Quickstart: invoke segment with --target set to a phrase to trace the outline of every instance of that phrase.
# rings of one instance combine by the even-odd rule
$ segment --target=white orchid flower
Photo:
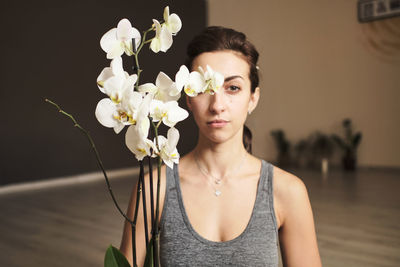
[[[154,97],[153,94],[149,93],[144,96],[144,97],[139,108],[138,114],[138,118],[147,118],[149,114],[150,110],[151,101],[152,101]]]
[[[120,103],[117,103],[108,98],[103,98],[105,99],[100,100],[97,106],[95,111],[95,115],[98,120],[103,126],[114,129],[115,133],[119,133],[127,125],[136,124],[137,120],[137,115],[138,111],[134,110],[133,105],[129,110]],[[142,97],[142,96],[138,93],[140,96],[140,102]],[[132,100],[128,102],[135,102],[135,100]],[[132,105],[132,103],[129,104]]]
[[[104,82],[103,87],[104,93],[108,95],[114,102],[119,103],[121,102],[125,91],[129,90],[133,90],[135,84],[137,80],[137,76],[138,75],[134,74],[128,77],[124,76],[113,76],[109,78]]]
[[[117,27],[110,30],[101,37],[100,44],[101,48],[107,53],[107,58],[110,59],[120,56],[125,52],[128,56],[133,55],[134,49],[132,43],[132,39],[136,40],[135,41],[135,46],[138,47],[141,41],[141,37],[140,33],[137,29],[133,27],[128,19],[123,19],[118,23]]]
[[[137,125],[131,125],[128,129],[125,136],[125,141],[128,148],[135,156],[139,161],[143,160],[143,158],[147,156],[151,156],[151,149],[155,147],[154,146],[152,141],[146,138],[143,138],[143,133],[141,132],[139,124]]]
[[[183,85],[184,92],[189,96],[194,97],[198,95],[199,93],[203,93],[205,90],[207,86],[206,81],[201,73],[197,72],[198,71],[194,71],[190,73],[189,72],[189,76],[183,76],[187,74],[186,73],[182,74],[182,77],[177,77],[176,81],[177,87],[178,88]]]
[[[145,96],[138,92],[130,90],[127,90],[125,93],[123,98],[121,102],[121,106],[125,112],[127,117],[127,120],[121,122],[126,125],[136,124],[140,125],[141,129],[143,133],[143,136],[147,137],[150,125],[148,117],[150,108],[150,104],[152,99],[152,95],[148,94]],[[115,118],[118,119],[120,118]]]
[[[177,90],[181,90],[183,86],[185,93],[189,96],[194,97],[201,93],[208,93],[213,94],[218,91],[224,82],[224,77],[222,74],[215,71],[209,66],[207,64],[207,71],[204,71],[200,66],[198,71],[194,71],[189,73],[189,71],[186,66],[182,65],[177,73],[175,77],[175,81]]]
[[[182,89],[183,88],[188,84],[190,75],[188,68],[184,65],[182,65],[177,73],[176,72],[175,79],[175,87],[177,91],[175,91],[180,93]]]
[[[137,114],[137,124],[139,128],[141,135],[143,138],[147,138],[150,126],[150,122],[148,116],[149,116],[150,108],[151,101],[153,100],[153,95],[151,94],[147,94],[143,99],[143,100],[140,105]]]
[[[125,125],[136,124],[136,123],[138,119],[138,114],[141,106],[143,102],[143,96],[141,93],[131,90],[126,90],[123,95],[121,102],[121,106],[123,110],[125,110],[127,118],[127,122],[123,122]]]
[[[110,128],[114,128],[115,133],[119,133],[125,126],[125,122],[129,120],[129,118],[125,110],[121,106],[121,105],[115,102],[108,98],[103,98],[105,99],[100,100],[97,106],[95,111],[95,115],[99,122],[104,126]]]
[[[102,70],[102,71],[99,75],[97,79],[97,85],[99,89],[102,93],[105,93],[104,88],[103,90],[104,85],[104,81],[114,76],[113,72],[112,71],[111,67],[107,67]]]
[[[187,118],[189,114],[186,110],[180,107],[179,106],[177,101],[170,101],[165,103],[161,101],[157,100],[152,100],[150,107],[150,115],[155,123],[156,122],[160,121],[161,119],[163,123],[169,127],[173,127],[177,123]]]
[[[111,62],[109,67],[104,68],[100,74],[97,79],[97,84],[101,92],[107,94],[114,102],[118,103],[122,101],[123,96],[127,90],[133,90],[134,85],[137,80],[137,74],[130,75],[123,69],[123,65],[122,58],[118,56],[114,58]]]
[[[171,46],[173,42],[172,35],[176,35],[182,27],[182,23],[178,15],[174,13],[170,15],[169,10],[169,6],[165,7],[163,14],[164,22],[162,25],[158,20],[153,19],[153,26],[156,32],[154,37],[151,42],[150,48],[153,52],[158,53],[159,51],[166,52]]]
[[[177,92],[175,83],[163,72],[160,72],[157,77],[156,80],[156,84],[151,83],[147,83],[139,86],[138,90],[143,93],[150,93],[154,95],[154,99],[156,99],[165,102],[178,100],[180,97],[180,92]]]
[[[196,71],[192,71],[189,76],[189,80],[187,84],[185,85],[184,90],[186,94],[193,97],[198,95],[199,93],[203,93],[205,90],[206,86],[206,82],[203,75]]]
[[[165,24],[161,25],[157,20],[153,19],[153,24],[155,28],[156,33],[150,44],[150,48],[153,52],[158,53],[159,51],[166,52],[172,45],[173,41],[172,37],[172,33],[168,30],[168,28]]]
[[[150,103],[152,100],[152,94],[147,94],[143,99],[140,105],[137,115],[137,121],[136,125],[131,125],[128,129],[126,133],[126,139],[125,139],[127,147],[128,147],[138,160],[142,160],[146,156],[152,156],[151,149],[156,150],[153,142],[147,139],[150,126],[150,122],[148,118],[149,111],[150,107]]]
[[[114,76],[121,76],[127,78],[129,77],[129,75],[125,70],[124,72],[123,66],[122,57],[119,56],[114,58],[111,62],[109,67],[104,68],[100,74],[97,79],[97,83],[98,87],[102,93],[105,93],[104,86],[104,82],[108,79]]]
[[[120,102],[117,102],[107,98],[100,100],[96,108],[95,115],[99,122],[105,127],[114,128],[114,130],[117,134],[127,125],[132,125],[139,124],[143,133],[146,133],[146,138],[150,124],[148,117],[150,107],[150,103],[152,99],[152,95],[150,93],[143,98],[142,94],[131,90],[126,90]]]
[[[208,64],[206,67],[207,70],[204,73],[204,71],[200,66],[199,69],[200,71],[203,75],[206,82],[206,86],[204,92],[212,94],[216,93],[222,86],[224,82],[224,76],[221,74],[213,70],[212,69]]]
[[[164,10],[163,17],[165,22],[164,23],[167,28],[172,35],[176,35],[180,30],[182,26],[182,23],[178,15],[174,13],[170,15],[169,12],[169,8],[167,5]]]
[[[175,128],[173,127],[168,130],[167,135],[167,139],[163,136],[158,136],[158,146],[159,150],[156,150],[156,154],[157,152],[168,167],[173,168],[174,163],[179,163],[179,158],[180,156],[178,152],[176,147],[179,139],[179,131]],[[156,143],[156,140],[154,140],[154,143]]]

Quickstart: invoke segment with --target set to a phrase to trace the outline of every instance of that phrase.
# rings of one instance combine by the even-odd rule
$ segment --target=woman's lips
[[[214,121],[210,121],[206,123],[211,127],[216,128],[220,128],[225,126],[228,122],[229,121],[221,120],[212,120]]]

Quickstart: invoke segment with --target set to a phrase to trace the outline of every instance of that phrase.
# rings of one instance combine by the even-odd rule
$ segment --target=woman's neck
[[[204,140],[200,135],[198,143],[193,152],[194,160],[200,165],[207,170],[207,172],[216,177],[222,177],[224,176],[233,170],[237,170],[239,165],[243,164],[248,154],[243,145],[241,138],[239,143],[236,139],[240,138],[234,138],[226,142],[217,144],[205,139]]]

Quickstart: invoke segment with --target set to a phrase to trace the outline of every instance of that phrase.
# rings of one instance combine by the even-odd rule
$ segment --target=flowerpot
[[[352,157],[343,157],[342,162],[344,170],[350,171],[354,171],[356,168],[356,158]]]

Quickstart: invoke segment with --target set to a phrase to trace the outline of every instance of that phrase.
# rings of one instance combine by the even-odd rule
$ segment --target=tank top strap
[[[262,185],[262,190],[266,192],[269,195],[273,194],[272,182],[273,176],[273,165],[268,162],[264,160],[262,160],[262,166],[261,177],[264,177]]]
[[[267,209],[268,213],[271,215],[276,234],[278,234],[277,223],[275,215],[274,205],[273,188],[273,176],[274,166],[270,163],[266,161],[262,160],[262,169],[260,181],[263,183],[258,186],[262,186],[262,195],[261,199],[262,199],[261,203],[259,203],[260,207],[255,207],[258,209]]]
[[[176,187],[175,178],[174,180],[176,169],[177,171],[178,165],[174,163],[173,168],[172,170],[170,167],[166,166],[166,193],[170,190],[175,188]]]
[[[161,227],[163,227],[165,221],[167,216],[168,216],[167,213],[172,211],[172,207],[177,204],[177,199],[178,199],[175,180],[175,172],[179,166],[175,163],[172,170],[169,166],[166,166],[166,188],[165,192],[164,203],[161,215],[160,224]]]

